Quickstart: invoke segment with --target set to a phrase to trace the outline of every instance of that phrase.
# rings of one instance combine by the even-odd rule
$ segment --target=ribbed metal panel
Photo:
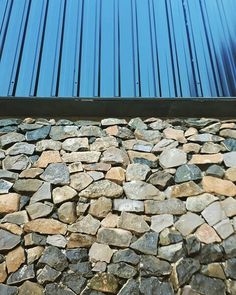
[[[0,96],[29,97],[164,97],[229,97],[236,96],[236,0],[230,0],[0,0]]]

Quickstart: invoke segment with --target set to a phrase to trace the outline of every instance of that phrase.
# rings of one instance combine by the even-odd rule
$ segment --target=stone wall
[[[105,119],[100,122],[38,119],[0,119],[0,295],[46,294],[51,295],[93,294],[98,295],[109,293],[123,295],[127,294],[166,295],[176,294],[193,295],[201,294],[212,295],[236,294],[236,141],[236,120],[222,121],[215,119],[181,119],[164,120],[153,118],[143,120],[136,118],[129,121],[122,119]]]

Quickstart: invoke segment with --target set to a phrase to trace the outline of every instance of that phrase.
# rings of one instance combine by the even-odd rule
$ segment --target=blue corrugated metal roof
[[[44,97],[207,97],[236,96],[236,20],[235,16],[236,0],[0,0],[0,96],[27,97],[31,96]]]

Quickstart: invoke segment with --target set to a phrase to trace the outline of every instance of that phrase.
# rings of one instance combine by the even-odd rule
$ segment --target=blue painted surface
[[[236,97],[236,0],[230,0],[0,0],[0,96],[29,97],[163,97]]]

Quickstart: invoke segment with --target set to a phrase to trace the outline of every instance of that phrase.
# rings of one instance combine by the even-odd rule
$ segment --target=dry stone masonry
[[[168,119],[150,118],[145,120],[134,118],[130,120],[110,118],[99,121],[27,119],[0,119],[0,295],[73,295],[77,294],[86,295],[116,294],[123,295],[236,295],[236,120],[200,119]]]

